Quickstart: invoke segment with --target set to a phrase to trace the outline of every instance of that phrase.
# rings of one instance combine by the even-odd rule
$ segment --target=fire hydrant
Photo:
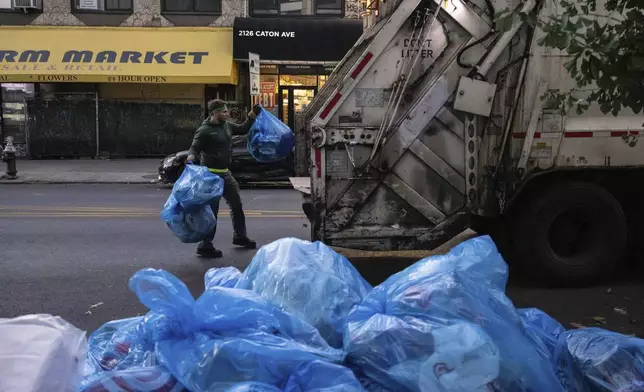
[[[7,137],[6,141],[6,145],[2,153],[2,161],[6,163],[6,174],[4,177],[4,179],[12,180],[17,178],[16,157],[16,150],[13,144],[13,137]]]

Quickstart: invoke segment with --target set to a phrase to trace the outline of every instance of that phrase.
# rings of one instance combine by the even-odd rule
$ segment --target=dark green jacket
[[[200,160],[200,164],[212,169],[228,169],[231,162],[232,139],[232,135],[241,135],[247,133],[254,121],[249,118],[242,124],[237,124],[229,122],[225,122],[216,124],[211,122],[208,117],[195,132],[189,154]]]

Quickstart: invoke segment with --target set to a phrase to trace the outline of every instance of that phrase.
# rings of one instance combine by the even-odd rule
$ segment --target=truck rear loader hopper
[[[513,7],[512,0],[442,1],[403,0],[396,2],[375,0],[364,15],[365,33],[342,60],[296,125],[296,158],[298,166],[307,169],[291,182],[303,195],[303,210],[311,222],[311,238],[336,247],[372,250],[432,249],[471,226],[484,233],[492,226],[502,228],[493,233],[506,257],[531,273],[557,283],[580,284],[605,276],[615,268],[626,246],[629,224],[623,212],[629,204],[639,205],[628,186],[643,177],[644,147],[626,140],[640,135],[644,118],[636,115],[605,116],[593,107],[582,115],[565,115],[541,98],[550,90],[575,87],[563,68],[564,56],[536,43],[541,32],[518,19],[508,31],[498,31],[493,24],[495,11]],[[544,19],[559,12],[551,2],[523,1],[522,13],[538,13]]]

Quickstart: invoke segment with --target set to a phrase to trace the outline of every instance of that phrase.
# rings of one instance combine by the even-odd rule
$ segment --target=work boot
[[[248,249],[256,249],[256,242],[252,240],[247,237],[235,237],[237,238],[233,238],[233,245],[239,246]]]
[[[214,259],[215,258],[219,258],[223,257],[223,252],[215,248],[212,244],[206,245],[201,245],[201,243],[197,250],[197,254],[201,257]]]

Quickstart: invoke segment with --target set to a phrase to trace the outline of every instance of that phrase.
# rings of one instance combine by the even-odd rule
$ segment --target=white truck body
[[[468,226],[468,216],[502,216],[507,208],[507,202],[538,173],[572,169],[579,170],[644,167],[644,144],[636,141],[643,129],[644,117],[625,109],[618,116],[604,115],[593,105],[586,113],[562,115],[558,109],[545,107],[541,97],[550,89],[568,89],[575,86],[563,66],[568,57],[564,53],[539,46],[540,31],[518,21],[509,32],[494,31],[491,13],[516,5],[510,0],[489,1],[433,0],[424,3],[419,0],[386,1],[374,0],[364,20],[365,32],[329,78],[307,110],[304,131],[310,138],[310,190],[298,178],[296,188],[306,193],[307,214],[312,223],[312,238],[334,246],[378,250],[431,248]],[[552,2],[538,3],[528,0],[522,5],[525,11],[538,12],[541,19],[560,12]]]

